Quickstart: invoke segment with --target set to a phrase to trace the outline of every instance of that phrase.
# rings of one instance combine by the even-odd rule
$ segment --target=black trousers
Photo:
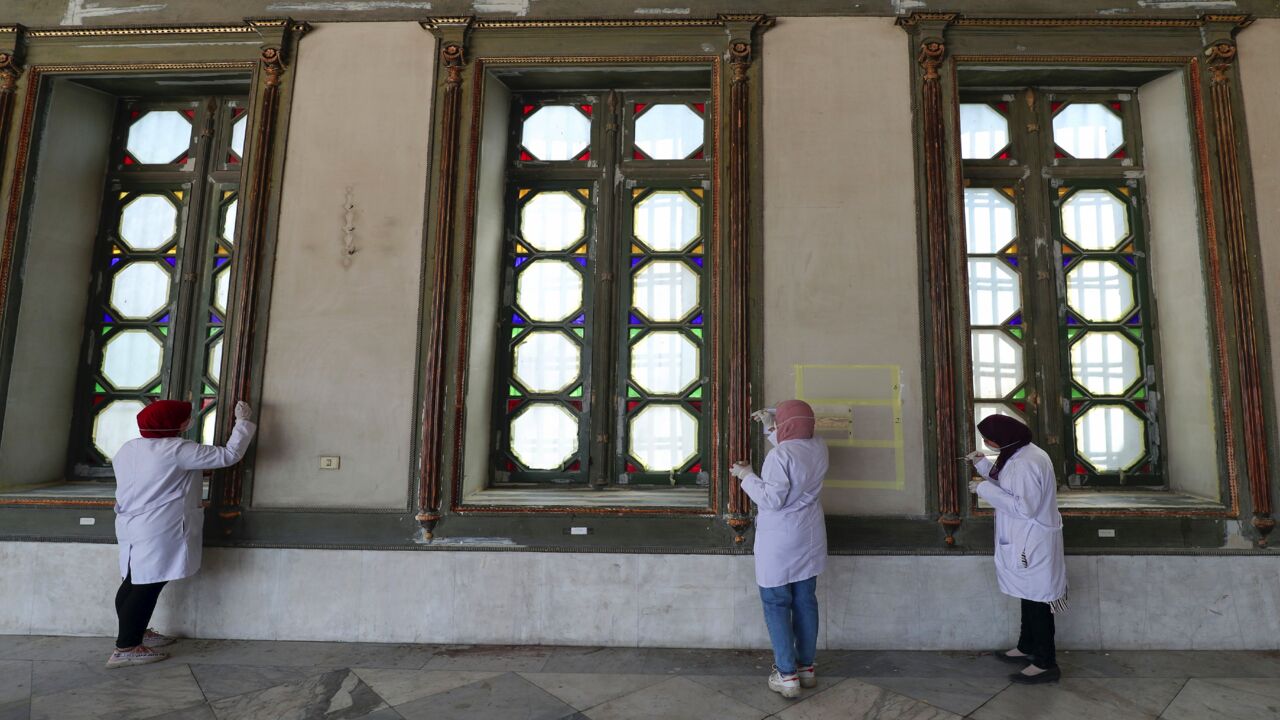
[[[116,647],[120,649],[131,648],[141,644],[145,632],[148,627],[162,589],[168,583],[164,582],[136,585],[131,582],[131,572],[123,581],[117,593],[115,603],[119,624]]]
[[[1048,603],[1039,602],[1021,599],[1021,631],[1017,647],[1019,651],[1029,656],[1035,666],[1044,669],[1057,668],[1054,637],[1055,633],[1054,615]]]

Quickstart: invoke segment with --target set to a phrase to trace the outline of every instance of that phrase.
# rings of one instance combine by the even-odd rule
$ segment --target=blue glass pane
[[[1017,257],[1007,256],[1003,259],[1014,267],[1018,267],[1019,263]]]
[[[1062,261],[1064,267],[1068,266],[1072,263],[1073,259],[1072,257],[1064,257]]]
[[[518,267],[525,263],[529,258],[526,256],[521,256],[516,258],[515,259],[515,266]]]
[[[574,260],[576,262],[582,267],[586,267],[587,263],[587,259],[583,257],[575,257]]]
[[[176,258],[170,257],[165,257],[164,259],[166,263],[167,263],[172,267],[176,267]]]
[[[1077,318],[1072,314],[1068,313],[1066,320],[1066,324],[1070,326],[1075,326],[1080,324]]]
[[[704,261],[704,257],[693,257],[692,260],[695,263],[700,267],[703,266]]]
[[[629,324],[634,325],[642,325],[644,324],[642,320],[638,318],[635,314],[629,314]]]
[[[580,325],[584,324],[585,320],[585,313],[575,318],[572,322],[573,325]]]
[[[1131,265],[1131,266],[1136,267],[1136,258],[1131,255],[1125,255],[1123,259]]]
[[[210,324],[218,325],[222,324],[221,318],[215,313],[211,313],[209,319]]]
[[[631,267],[633,268],[639,264],[643,260],[643,256],[633,256],[631,260]]]
[[[121,258],[117,257],[113,257],[111,260],[111,265],[113,266],[117,264],[121,261]]]
[[[170,322],[170,314],[166,313],[163,317],[160,318],[158,322],[161,323],[166,323]]]
[[[112,316],[108,313],[104,313],[103,318],[103,323],[114,323],[115,321]]]
[[[215,259],[215,267],[219,268],[226,264],[230,259],[225,257],[220,257]]]
[[[1142,321],[1140,313],[1135,313],[1132,317],[1131,316],[1125,324],[1132,326],[1140,326]]]
[[[523,325],[525,322],[523,318],[517,313],[513,313],[512,318],[512,324],[517,325]]]
[[[1008,322],[1009,325],[1016,326],[1020,326],[1022,323],[1022,317],[1020,313],[1018,313],[1011,318]]]
[[[696,325],[701,325],[703,322],[703,314],[699,314],[691,320],[691,324]]]

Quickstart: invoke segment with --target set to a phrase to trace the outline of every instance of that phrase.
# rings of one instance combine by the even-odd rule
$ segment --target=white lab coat
[[[112,460],[117,483],[116,526],[121,578],[131,575],[133,584],[145,584],[182,579],[196,573],[200,569],[204,514],[202,506],[202,470],[228,467],[242,459],[256,430],[254,423],[238,419],[226,447],[201,445],[183,438],[138,438],[124,444]]]
[[[786,440],[780,443],[766,456],[760,475],[752,473],[741,479],[741,487],[757,505],[754,551],[757,584],[761,587],[777,587],[815,577],[825,569],[827,546],[824,512],[820,500],[822,484],[829,465],[828,447],[820,438]]]
[[[980,459],[975,467],[986,480],[977,485],[977,494],[996,509],[995,529],[996,541],[994,562],[1001,591],[1010,596],[1040,602],[1052,603],[1066,596],[1067,584],[1061,516],[1057,508],[1055,472],[1049,456],[1036,445],[1027,445],[1017,451],[1000,471],[998,481],[991,480],[989,473],[994,464],[988,459]]]

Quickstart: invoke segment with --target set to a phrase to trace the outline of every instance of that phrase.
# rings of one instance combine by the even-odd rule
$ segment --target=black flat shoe
[[[1005,651],[995,651],[991,654],[998,660],[1012,664],[1020,664],[1025,665],[1030,663],[1030,657],[1025,655],[1019,656],[1010,655]]]
[[[1031,676],[1020,673],[1014,673],[1009,676],[1010,681],[1016,684],[1024,684],[1029,685],[1056,682],[1061,679],[1061,672],[1059,668],[1055,667],[1047,670],[1039,674]]]

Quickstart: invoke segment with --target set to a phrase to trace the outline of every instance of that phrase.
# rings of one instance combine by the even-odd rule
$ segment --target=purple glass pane
[[[701,325],[703,322],[703,314],[699,314],[691,320],[691,324],[696,325]]]
[[[1018,267],[1019,263],[1016,257],[1007,256],[1003,259],[1014,267]]]
[[[121,258],[117,257],[113,257],[111,260],[111,265],[114,266],[120,262]]]
[[[512,325],[523,325],[525,322],[523,318],[517,313],[513,313],[512,318]]]
[[[109,313],[104,313],[103,318],[103,323],[114,323],[115,321],[113,317]]]
[[[1066,324],[1070,326],[1075,326],[1080,324],[1078,319],[1072,314],[1068,313],[1066,320]]]
[[[695,263],[700,267],[702,267],[704,262],[704,257],[693,257],[692,260]]]
[[[635,267],[643,261],[643,256],[633,256],[630,265],[633,269]]]
[[[170,322],[170,314],[166,313],[163,317],[160,318],[158,322],[162,324],[166,324]]]
[[[525,263],[529,258],[526,256],[515,257],[515,266],[518,267]]]
[[[1140,326],[1142,321],[1140,313],[1136,313],[1129,318],[1126,324],[1132,326]]]
[[[583,325],[585,322],[585,312],[577,317],[572,321],[572,325]]]
[[[223,257],[219,257],[215,259],[215,267],[219,268],[226,264],[229,260],[229,258]]]
[[[582,267],[586,267],[587,263],[587,259],[583,257],[575,257],[574,260],[576,262]]]
[[[1022,317],[1020,313],[1018,313],[1009,320],[1008,324],[1012,326],[1018,326],[1022,325]]]
[[[1074,257],[1064,257],[1062,262],[1064,267],[1066,267],[1070,265],[1073,261]]]
[[[165,257],[164,260],[167,263],[172,267],[176,267],[176,258],[170,257]]]
[[[211,313],[209,317],[209,324],[216,325],[222,325],[222,319],[215,313]]]
[[[629,325],[642,325],[644,324],[642,320],[638,318],[635,314],[629,314]]]
[[[1131,266],[1136,267],[1136,258],[1131,255],[1125,255],[1123,259],[1131,265]]]

